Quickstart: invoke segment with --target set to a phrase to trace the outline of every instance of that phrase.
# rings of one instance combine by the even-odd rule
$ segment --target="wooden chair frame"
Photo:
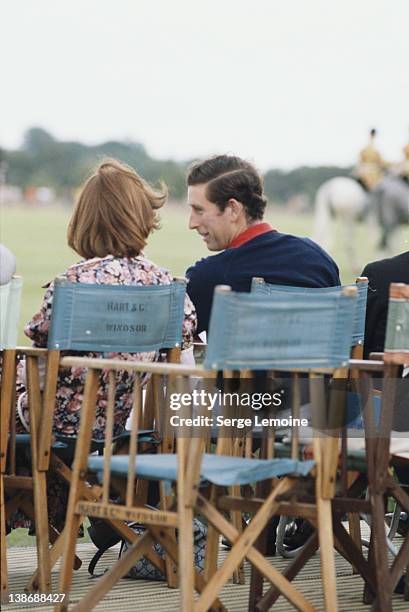
[[[390,461],[389,447],[392,423],[396,380],[399,376],[400,365],[408,361],[409,345],[405,353],[394,350],[375,357],[383,357],[383,361],[367,361],[352,359],[350,363],[350,369],[359,380],[363,400],[366,443],[366,475],[360,473],[343,492],[341,497],[336,497],[332,501],[335,543],[337,549],[363,577],[366,583],[364,598],[366,603],[373,603],[373,607],[387,612],[392,609],[391,597],[402,572],[409,566],[409,537],[406,538],[398,554],[389,569],[384,518],[384,499],[386,495],[394,497],[404,510],[409,511],[409,497],[392,477],[389,469]],[[360,513],[372,514],[371,536],[368,560],[363,557],[361,546],[357,544],[353,534],[348,534],[341,522],[344,511],[354,513],[358,518]],[[313,534],[300,553],[287,567],[284,573],[290,580],[295,577],[318,548],[317,534]],[[383,406],[378,430],[379,434],[375,436],[377,430],[374,422],[372,374],[383,371],[384,385],[382,396]],[[254,610],[268,610],[279,596],[279,592],[273,588],[257,601]],[[391,284],[390,297],[407,300],[409,293],[407,287],[403,290],[401,285]],[[369,487],[369,500],[363,500],[358,498]],[[408,573],[406,579],[405,597],[409,598]]]
[[[38,442],[31,444],[33,472],[33,484],[29,485],[20,477],[16,479],[13,473],[14,488],[24,486],[34,491],[34,508],[29,495],[25,494],[18,497],[19,506],[36,524],[38,548],[38,566],[27,586],[28,591],[40,590],[47,593],[51,592],[51,571],[62,554],[64,539],[64,532],[58,533],[48,522],[47,512],[44,512],[44,499],[46,499],[46,474],[52,471],[70,486],[71,470],[52,449],[53,434],[52,433],[56,393],[59,369],[64,366],[59,349],[18,349],[19,354],[25,357],[27,365],[27,389],[29,397],[30,423],[30,437]],[[123,538],[130,542],[134,542],[137,536],[123,521],[107,520],[110,526]],[[153,420],[151,393],[148,393],[144,418],[144,429],[148,429]],[[102,489],[98,484],[87,487],[85,494],[90,502],[100,498]],[[166,354],[169,362],[180,362],[180,347],[178,343],[175,348],[161,350]],[[40,391],[39,358],[46,358],[46,373],[44,391]],[[169,586],[176,586],[174,567],[167,562],[166,571]],[[74,569],[81,567],[81,559],[74,557]],[[16,504],[9,504],[9,508],[4,512],[9,514],[16,508]],[[138,492],[141,497],[148,495],[146,487]],[[186,284],[184,279],[174,279],[179,286]],[[168,502],[161,493],[161,503],[166,506]],[[6,388],[7,402],[11,399],[9,388]],[[6,480],[6,486],[10,487],[11,479]],[[11,388],[15,383],[15,371]],[[119,291],[123,290],[126,287],[119,287]],[[41,507],[41,512],[35,509]]]
[[[41,473],[45,475],[52,472],[61,478],[67,485],[71,487],[72,469],[51,449],[53,418],[59,368],[64,368],[64,361],[59,350],[30,349],[33,358],[47,355],[47,372],[42,400],[42,416],[40,420],[41,430],[38,462],[41,467]],[[61,557],[64,544],[64,530],[59,534],[52,526],[48,525],[50,545],[48,567],[51,576],[51,571]],[[152,395],[155,391],[149,382],[143,418],[142,429],[151,429],[154,421]],[[129,542],[133,542],[138,538],[124,521],[106,519],[107,524],[123,538]],[[88,482],[84,494],[91,503],[100,499],[102,492],[100,485]],[[27,586],[27,590],[36,591],[40,586],[41,564],[39,563]],[[168,363],[178,363],[180,359],[180,348],[166,350]],[[176,587],[176,581],[174,567],[168,563],[166,567],[166,574],[169,586]],[[36,395],[32,399],[33,406],[37,406],[37,410],[41,403],[41,396],[37,382],[36,389]],[[146,503],[148,491],[143,485],[138,492],[138,497]],[[79,569],[82,564],[80,559],[76,556],[73,563],[73,569]],[[166,507],[169,502],[160,490],[160,503]],[[157,452],[164,452],[163,440],[157,447]],[[38,364],[33,375],[33,380],[38,380]],[[26,502],[23,511],[29,512],[29,507]],[[122,448],[121,453],[126,452]],[[84,516],[82,522],[87,518]]]
[[[285,513],[303,513],[316,522],[320,538],[326,610],[337,610],[334,551],[332,529],[332,505],[339,448],[339,408],[345,405],[345,393],[330,393],[331,400],[327,410],[324,374],[340,377],[345,372],[338,369],[346,361],[352,330],[355,288],[348,288],[341,294],[310,299],[312,317],[309,321],[319,324],[317,314],[325,304],[328,325],[342,338],[341,350],[333,352],[333,341],[325,343],[325,360],[315,347],[308,360],[296,340],[292,346],[296,348],[286,354],[284,371],[289,371],[291,363],[306,363],[310,365],[296,368],[296,372],[307,372],[310,378],[314,429],[329,427],[324,435],[314,437],[313,450],[316,465],[305,464],[303,473],[311,475],[315,494],[313,502],[307,505],[297,497],[301,480],[293,474],[300,472],[295,461],[285,462],[256,462],[251,468],[250,483],[254,478],[253,467],[283,467],[283,477],[278,481],[274,478],[266,499],[250,499],[236,495],[211,494],[208,500],[199,489],[203,452],[206,446],[206,438],[179,436],[177,442],[177,472],[168,472],[168,462],[157,471],[161,463],[151,458],[147,462],[156,472],[145,472],[145,477],[176,481],[176,511],[152,511],[140,506],[135,498],[135,461],[142,466],[139,477],[144,475],[142,457],[136,456],[136,439],[139,417],[135,416],[132,427],[130,455],[124,460],[106,455],[105,460],[89,457],[99,370],[125,368],[135,372],[150,372],[154,375],[166,375],[184,390],[187,386],[189,376],[214,378],[219,363],[230,363],[228,345],[223,344],[217,330],[225,325],[224,319],[215,318],[214,336],[215,342],[205,359],[215,369],[210,374],[199,368],[157,364],[135,364],[94,359],[67,358],[63,361],[67,366],[88,367],[88,373],[67,516],[65,547],[60,577],[59,591],[70,593],[73,559],[75,552],[75,534],[82,515],[106,516],[143,522],[148,530],[103,577],[74,609],[90,610],[150,547],[153,541],[160,543],[179,568],[182,609],[190,612],[212,608],[224,609],[218,598],[223,586],[239,567],[245,557],[291,602],[300,610],[314,610],[309,603],[286,578],[276,571],[254,546],[272,515],[284,504]],[[216,570],[210,556],[217,554],[217,546],[210,545],[207,554],[208,566],[203,577],[194,572],[192,523],[195,512],[204,516],[212,528],[226,537],[232,543],[232,549],[221,567]],[[226,311],[231,318],[234,304],[242,313],[248,302],[255,305],[250,314],[250,322],[262,311],[269,320],[278,307],[282,313],[288,313],[288,298],[283,299],[272,309],[265,298],[243,298],[229,293],[229,288],[220,287],[218,291],[219,306],[229,303],[231,308]],[[91,503],[84,499],[83,493],[88,464],[100,473],[104,489],[101,503]],[[119,472],[128,482],[123,488],[123,504],[110,504],[107,489],[113,480],[109,475],[113,465],[122,466]],[[254,513],[253,519],[242,532],[224,517],[225,510],[241,512],[250,510]],[[264,345],[263,358],[256,357],[256,370],[268,363],[281,363],[272,357],[273,343]],[[227,446],[219,436],[216,459],[219,465],[228,446],[232,455],[240,445],[235,439]],[[242,344],[238,344],[232,363],[243,363],[240,367],[251,367]],[[108,422],[112,421],[114,391],[110,390],[108,406]],[[233,463],[242,467],[253,459],[236,458]],[[179,527],[178,547],[169,531]],[[293,309],[297,317],[304,302],[304,297]],[[296,319],[287,318],[287,325],[302,324],[300,318]],[[135,407],[140,407],[139,388],[136,384]],[[106,432],[106,447],[110,447],[108,426]],[[70,602],[66,601],[57,608],[65,610]],[[238,484],[234,479],[226,482],[228,486]],[[195,588],[200,593],[198,601],[194,597]],[[321,363],[312,370],[312,363]]]
[[[68,508],[63,557],[60,576],[60,588],[69,594],[72,577],[72,561],[74,557],[76,540],[75,535],[83,515],[96,516],[119,520],[133,520],[147,524],[148,530],[143,536],[138,536],[128,528],[133,534],[132,538],[124,536],[131,544],[127,551],[117,564],[99,580],[95,588],[89,592],[76,608],[80,610],[91,610],[112,587],[115,582],[131,568],[142,555],[147,556],[152,563],[163,572],[165,568],[164,562],[151,550],[152,542],[156,541],[160,543],[173,563],[178,564],[178,549],[174,535],[174,529],[182,524],[191,524],[188,517],[183,515],[179,522],[178,513],[168,508],[156,511],[145,508],[136,497],[135,490],[136,480],[130,468],[128,482],[125,488],[114,478],[109,478],[109,468],[110,454],[105,455],[103,492],[99,502],[91,502],[86,499],[86,483],[85,478],[88,468],[88,459],[91,440],[91,434],[98,382],[98,372],[104,369],[125,369],[138,373],[152,373],[153,387],[160,382],[155,378],[174,373],[187,376],[199,373],[196,368],[187,368],[181,365],[155,363],[147,364],[127,363],[110,360],[64,358],[63,363],[68,366],[79,364],[89,368],[82,411],[82,416],[73,471]],[[140,396],[140,383],[136,382],[130,452],[130,465],[135,459],[137,447],[135,442],[139,426],[141,401]],[[126,504],[122,505],[109,503],[108,489],[110,484],[123,494]],[[112,422],[113,406],[113,396],[111,392],[108,407],[108,417]],[[203,589],[204,583],[203,578],[197,573],[196,577],[198,588]],[[184,443],[178,440],[179,457],[184,451]],[[106,428],[106,447],[109,448],[109,426]],[[68,602],[60,605],[57,609],[67,609]],[[180,478],[177,483],[184,482],[184,478]],[[180,475],[182,467],[178,466]]]
[[[49,539],[53,539],[53,534],[49,527],[47,507],[44,503],[46,496],[46,479],[45,472],[39,468],[39,457],[42,450],[39,433],[41,425],[41,394],[39,384],[38,358],[45,355],[47,351],[40,349],[18,348],[10,351],[4,351],[3,373],[5,377],[5,383],[2,388],[2,446],[6,450],[2,455],[2,479],[4,492],[12,493],[4,504],[4,520],[17,509],[23,510],[34,522],[36,526],[36,540],[38,567],[37,583],[36,587],[42,592],[51,593],[51,563],[48,545]],[[30,428],[31,476],[21,476],[16,473],[16,436],[13,406],[15,406],[16,358],[23,355],[26,360],[27,385],[30,421]],[[49,453],[51,443],[51,435],[49,440],[44,442]]]
[[[152,512],[135,504],[132,470],[128,473],[128,486],[122,490],[126,502],[124,506],[108,504],[106,491],[102,502],[88,503],[83,495],[95,401],[99,369],[124,367],[112,361],[64,358],[65,365],[89,366],[81,423],[67,515],[65,550],[60,577],[59,589],[69,594],[72,577],[72,563],[75,552],[75,535],[82,515],[113,516],[146,523],[147,531],[85,597],[74,609],[78,611],[92,609],[112,587],[114,583],[130,569],[142,555],[146,555],[154,541],[161,543],[172,560],[178,564],[183,610],[224,609],[218,597],[223,585],[246,558],[300,610],[314,609],[289,581],[273,568],[254,545],[272,515],[281,509],[285,514],[302,512],[317,524],[321,542],[326,603],[326,610],[336,610],[337,604],[331,521],[331,499],[333,495],[339,444],[339,438],[329,436],[316,439],[314,443],[317,505],[294,501],[299,483],[297,477],[285,477],[275,482],[266,499],[243,498],[238,495],[220,495],[220,487],[211,487],[208,500],[198,489],[201,455],[207,441],[199,438],[178,438],[177,510]],[[201,576],[194,572],[192,535],[189,529],[195,513],[203,515],[216,532],[224,535],[234,545],[221,568]],[[140,372],[149,370],[153,375],[214,377],[216,373],[206,373],[200,368],[189,369],[179,366],[156,364],[127,364],[127,368]],[[237,512],[250,511],[256,515],[242,533],[223,515],[227,510]],[[315,405],[323,407],[325,403],[322,372],[310,372]],[[228,443],[221,438],[216,453],[223,454],[234,446],[234,441]],[[213,567],[218,548],[211,545],[207,553],[209,568]],[[169,528],[179,527],[179,552],[174,539],[169,533]],[[107,455],[104,467],[104,486],[108,487],[109,459]],[[134,465],[136,453],[135,445],[131,446],[129,465]],[[332,405],[332,413],[339,410],[339,397]],[[188,384],[186,378],[175,382],[182,388]],[[200,595],[199,601],[194,601],[193,584]],[[57,609],[68,609],[67,601]],[[138,426],[133,423],[133,438]]]

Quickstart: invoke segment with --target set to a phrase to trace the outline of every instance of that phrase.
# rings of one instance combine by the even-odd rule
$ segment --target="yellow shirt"
[[[401,165],[401,169],[400,174],[408,178],[409,178],[409,143],[403,148],[404,158],[404,159]]]
[[[357,175],[365,184],[369,189],[373,189],[383,177],[383,169],[389,165],[383,159],[379,152],[376,148],[372,140],[371,140],[365,148],[360,152],[359,161],[356,170]]]

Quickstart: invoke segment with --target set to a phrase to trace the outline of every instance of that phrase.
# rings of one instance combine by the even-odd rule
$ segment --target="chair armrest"
[[[46,348],[30,347],[23,346],[19,346],[17,347],[16,348],[16,352],[20,355],[36,357],[44,357],[48,354],[48,349]]]
[[[384,367],[384,361],[350,359],[349,362],[349,367],[355,369],[363,371],[383,371]]]
[[[384,353],[382,352],[371,352],[369,356],[369,360],[372,360],[383,361],[384,355]]]

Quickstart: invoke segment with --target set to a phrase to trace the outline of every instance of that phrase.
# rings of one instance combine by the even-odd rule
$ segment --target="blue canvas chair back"
[[[14,276],[9,283],[0,286],[0,350],[15,348],[17,341],[17,335],[22,289],[22,277]]]
[[[209,331],[208,346],[205,359],[205,367],[211,369],[242,369],[259,370],[300,368],[304,369],[344,367],[348,363],[353,329],[357,289],[348,287],[342,291],[321,292],[321,294],[277,292],[273,301],[270,296],[259,293],[240,293],[232,292],[229,287],[216,287],[214,298]]]
[[[317,295],[336,294],[342,292],[343,286],[317,288],[301,287],[282,285],[278,285],[266,283],[263,278],[252,278],[251,292],[257,293],[265,295],[274,296],[278,293],[286,293],[308,295]],[[365,332],[365,325],[366,309],[368,286],[368,279],[364,277],[359,277],[356,282],[356,286],[358,293],[355,307],[354,320],[354,325],[351,343],[351,346],[363,345]],[[346,285],[350,287],[355,285]]]
[[[177,348],[181,346],[186,284],[185,280],[177,280],[168,285],[137,286],[113,285],[95,285],[69,282],[58,278],[55,283],[52,311],[52,317],[48,343],[48,349],[107,352],[147,352],[162,349]]]
[[[401,283],[391,283],[389,293],[389,301],[387,323],[384,353],[384,358],[385,362],[401,365],[409,363],[409,285]]]

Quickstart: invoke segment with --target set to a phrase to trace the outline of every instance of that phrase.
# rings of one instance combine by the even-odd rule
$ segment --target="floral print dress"
[[[110,256],[83,261],[67,269],[58,277],[73,282],[109,285],[168,285],[173,279],[170,272],[148,260],[142,252],[139,256],[127,258],[117,258]],[[80,414],[86,375],[86,370],[81,368],[60,369],[58,380],[53,426],[53,433],[73,437],[78,433]],[[119,435],[123,431],[132,408],[132,394],[134,375],[126,370],[117,372],[114,418],[114,436]],[[27,324],[24,331],[36,347],[46,347],[48,338],[52,309],[54,281],[48,285],[40,311]],[[66,492],[61,487],[61,483],[49,481],[49,513],[50,521],[57,529],[63,525],[66,503]],[[24,363],[19,364],[18,378],[17,431],[24,432],[29,429],[28,399],[25,387]],[[96,417],[93,430],[93,439],[102,441],[105,431],[107,396],[106,374],[100,378],[100,387],[98,391]],[[186,294],[184,309],[183,334],[182,350],[190,349],[193,345],[193,338],[197,321],[195,309],[190,299]],[[158,353],[154,351],[145,353],[74,353],[86,356],[112,358],[130,361],[139,361],[152,362],[158,358]],[[20,521],[13,521],[13,526],[24,526]]]

